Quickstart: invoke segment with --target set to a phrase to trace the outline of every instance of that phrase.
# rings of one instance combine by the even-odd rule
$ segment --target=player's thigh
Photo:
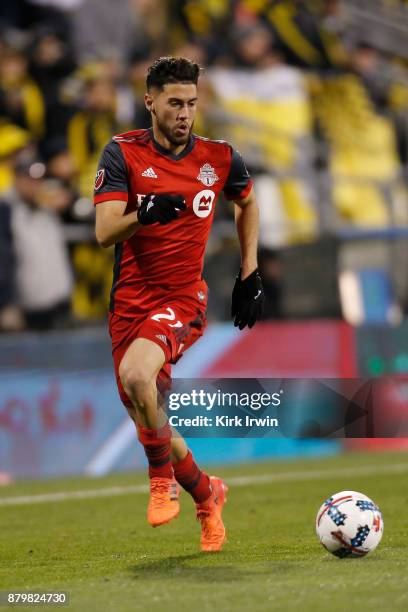
[[[122,382],[126,387],[149,383],[155,379],[166,361],[166,357],[164,352],[158,344],[148,339],[142,337],[138,337],[130,344],[123,357],[119,365],[119,376]]]
[[[166,356],[166,362],[175,363],[182,353],[202,335],[206,324],[205,311],[199,308],[189,300],[175,298],[167,305],[159,308],[151,313],[139,330],[139,336],[147,338],[161,346]]]

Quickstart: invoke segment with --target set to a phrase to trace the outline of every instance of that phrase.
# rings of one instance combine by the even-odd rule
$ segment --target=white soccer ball
[[[368,497],[358,492],[352,491],[343,491],[328,498],[319,509],[316,519],[316,532],[322,545],[330,552],[339,558],[350,557],[361,557],[373,551],[378,545],[381,540],[384,526],[381,512],[378,506]]]

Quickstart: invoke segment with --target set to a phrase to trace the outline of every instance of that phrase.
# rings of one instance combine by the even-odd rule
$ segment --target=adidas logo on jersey
[[[143,171],[141,175],[144,177],[153,178],[159,178],[152,167],[150,167]]]
[[[163,334],[160,334],[156,335],[156,339],[157,338],[160,340],[167,346],[167,338],[164,334],[162,335]]]

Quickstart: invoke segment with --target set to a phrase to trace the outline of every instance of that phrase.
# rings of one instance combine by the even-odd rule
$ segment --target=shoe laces
[[[197,520],[203,521],[204,520],[209,517],[211,513],[210,509],[200,509],[202,508],[198,509],[196,514]]]
[[[216,517],[212,514],[210,510],[202,509],[197,510],[197,519],[201,522],[202,534],[203,541],[204,539],[207,544],[212,544],[216,545],[219,543],[220,535],[219,522]]]
[[[206,507],[197,508],[196,518],[202,523],[204,531],[207,527],[212,528],[217,521],[217,518],[215,510],[215,505],[211,504]]]
[[[153,502],[156,507],[162,507],[166,505],[171,499],[171,491],[169,490],[172,483],[169,484],[165,479],[152,479],[150,487],[151,493],[151,497]]]

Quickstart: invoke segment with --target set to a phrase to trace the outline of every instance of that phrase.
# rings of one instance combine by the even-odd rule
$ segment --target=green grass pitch
[[[139,491],[107,496],[34,503],[30,497],[25,505],[4,505],[5,499],[16,496],[130,486],[147,482],[143,474],[114,475],[97,480],[81,479],[20,483],[0,489],[0,590],[65,590],[70,596],[69,610],[127,611],[140,610],[175,611],[191,609],[198,611],[263,610],[342,611],[351,607],[364,610],[408,610],[408,604],[408,454],[389,453],[385,454],[351,454],[330,458],[228,467],[210,470],[230,482],[229,500],[224,510],[229,540],[220,554],[199,553],[199,525],[196,521],[192,501],[184,492],[181,497],[182,510],[179,518],[167,525],[153,530],[145,520],[147,493]],[[314,531],[315,515],[322,501],[330,495],[344,489],[361,491],[374,499],[383,511],[385,530],[381,545],[367,558],[338,560],[321,548]]]

